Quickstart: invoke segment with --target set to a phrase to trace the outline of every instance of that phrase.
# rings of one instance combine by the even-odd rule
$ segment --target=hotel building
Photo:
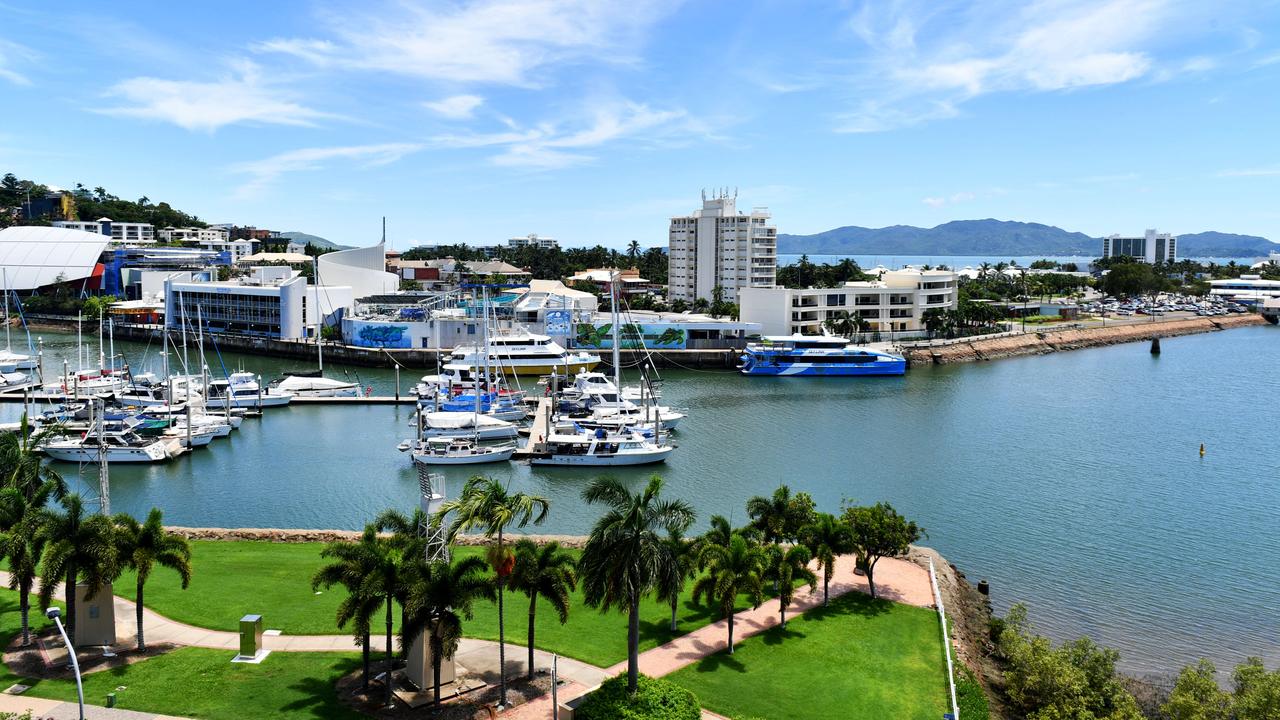
[[[922,320],[925,311],[934,308],[955,309],[958,303],[958,274],[950,271],[904,269],[883,272],[878,280],[848,282],[835,288],[744,288],[740,295],[740,316],[743,321],[760,323],[762,335],[821,334],[825,332],[825,321],[836,318],[841,311],[867,320],[869,332],[917,332],[925,330]]]
[[[1167,233],[1158,233],[1153,229],[1147,229],[1143,237],[1123,237],[1117,234],[1102,238],[1102,257],[1106,258],[1124,256],[1128,256],[1150,264],[1176,262],[1177,237]]]
[[[714,288],[719,285],[723,290],[723,300],[730,302],[740,302],[740,290],[747,288],[774,288],[776,284],[776,259],[777,229],[770,223],[771,215],[766,208],[753,208],[749,215],[736,210],[736,194],[732,196],[725,192],[709,199],[704,191],[702,208],[691,215],[671,218],[669,232],[669,300],[679,299],[688,302],[701,298],[712,301]]]

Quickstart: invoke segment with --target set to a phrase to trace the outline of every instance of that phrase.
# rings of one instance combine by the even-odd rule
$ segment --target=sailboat
[[[358,397],[360,393],[359,383],[324,377],[322,333],[324,322],[324,312],[319,306],[321,295],[318,256],[313,259],[313,275],[315,282],[317,299],[315,333],[318,367],[316,371],[284,373],[284,377],[271,382],[269,388],[301,397]]]
[[[5,327],[5,335],[6,345],[4,349],[0,351],[0,372],[10,374],[17,370],[37,369],[38,361],[28,355],[17,353],[12,350],[10,317],[9,312],[9,290],[7,284],[7,270],[0,268],[0,282],[3,286],[4,298],[4,312],[3,319]],[[15,379],[14,384],[24,381]]]

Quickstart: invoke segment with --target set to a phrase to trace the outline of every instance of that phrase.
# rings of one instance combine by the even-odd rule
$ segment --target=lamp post
[[[67,647],[76,681],[79,711],[79,720],[85,720],[82,679],[75,649],[60,619],[60,609],[51,606],[46,612],[46,616],[54,622]]]

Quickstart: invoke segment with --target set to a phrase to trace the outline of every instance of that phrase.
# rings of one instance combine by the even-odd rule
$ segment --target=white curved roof
[[[110,240],[107,236],[64,228],[23,226],[0,229],[0,267],[4,267],[4,279],[9,290],[30,290],[57,282],[60,274],[63,281],[77,280],[91,276],[95,266]]]
[[[397,275],[385,271],[385,246],[380,243],[373,246],[356,248],[326,253],[318,256],[318,285],[347,286],[351,287],[355,298],[396,292],[399,280]]]

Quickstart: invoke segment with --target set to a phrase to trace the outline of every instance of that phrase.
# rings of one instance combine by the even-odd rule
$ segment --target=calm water
[[[670,494],[691,500],[703,521],[714,512],[744,521],[743,502],[786,482],[834,511],[845,498],[863,502],[887,500],[928,528],[929,542],[974,578],[989,578],[998,607],[1025,600],[1043,631],[1060,638],[1086,633],[1121,650],[1125,667],[1135,670],[1170,669],[1204,654],[1228,664],[1254,653],[1280,664],[1280,448],[1279,328],[1262,327],[1166,340],[1157,358],[1139,344],[980,364],[912,370],[906,378],[860,380],[745,378],[729,373],[672,371],[665,377],[664,400],[691,413],[679,433],[679,449],[666,466],[617,473],[637,483],[654,471],[666,477]],[[245,423],[239,433],[168,465],[112,468],[112,507],[141,514],[154,504],[164,508],[168,522],[187,525],[357,528],[388,505],[409,509],[416,503],[416,477],[395,444],[409,433],[409,409],[392,407],[289,407]],[[510,465],[490,468],[518,489],[547,495],[553,502],[547,532],[582,533],[596,516],[577,496],[591,472]],[[270,374],[291,363],[226,355],[222,360]],[[135,367],[156,363],[154,348],[118,343]],[[395,387],[390,372],[363,370],[360,377],[383,395]],[[74,352],[74,337],[45,335],[47,356]],[[467,473],[459,469],[447,475],[455,492]],[[12,404],[0,409],[11,420],[20,409]],[[93,469],[83,479],[96,486]]]
[[[815,264],[835,264],[847,257],[852,259],[865,269],[881,265],[893,269],[909,265],[918,267],[924,265],[946,265],[953,269],[959,269],[967,266],[977,268],[984,262],[994,265],[1000,262],[1016,262],[1019,266],[1028,267],[1037,260],[1045,259],[1061,263],[1076,263],[1083,272],[1097,256],[953,256],[871,255],[831,255],[811,254],[808,259]],[[1228,258],[1197,257],[1188,259],[1203,263],[1225,264],[1232,261],[1238,263],[1253,262],[1246,258]],[[798,254],[779,254],[777,263],[780,267],[798,262],[802,255]]]

